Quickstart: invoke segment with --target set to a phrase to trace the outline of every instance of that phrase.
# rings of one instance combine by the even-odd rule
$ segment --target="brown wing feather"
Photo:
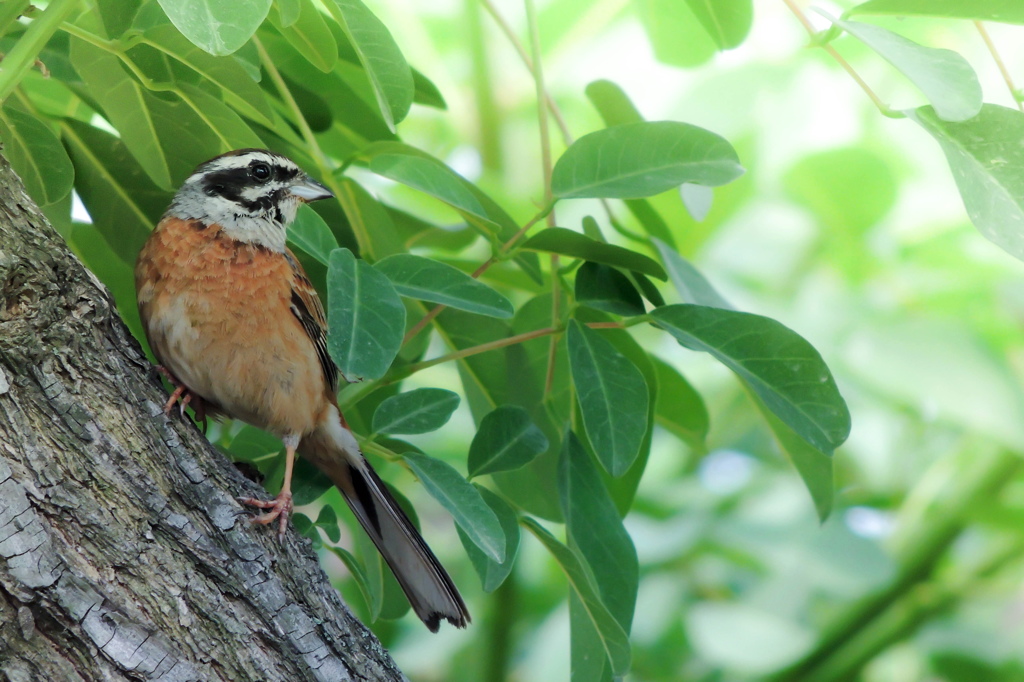
[[[339,374],[337,367],[331,358],[327,346],[327,324],[324,309],[317,293],[295,256],[288,250],[285,255],[293,271],[291,299],[291,310],[298,320],[314,345],[322,369],[325,382],[332,394],[336,393]]]

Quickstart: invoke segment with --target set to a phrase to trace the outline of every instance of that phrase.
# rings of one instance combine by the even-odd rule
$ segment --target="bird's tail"
[[[319,430],[304,438],[299,448],[300,453],[327,475],[342,493],[354,514],[389,566],[409,600],[414,611],[432,632],[436,632],[442,618],[461,629],[470,621],[470,615],[452,580],[385,485],[362,454],[352,434],[343,423],[337,410],[332,406]]]

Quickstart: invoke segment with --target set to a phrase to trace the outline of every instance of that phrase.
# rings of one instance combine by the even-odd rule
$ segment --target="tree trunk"
[[[404,678],[374,636],[352,616],[320,567],[308,541],[291,531],[280,544],[273,529],[252,526],[235,496],[267,493],[243,477],[185,418],[161,414],[167,396],[149,362],[120,319],[105,288],[77,260],[28,197],[5,159],[0,155],[0,680],[13,682],[107,680],[289,680],[399,680]]]

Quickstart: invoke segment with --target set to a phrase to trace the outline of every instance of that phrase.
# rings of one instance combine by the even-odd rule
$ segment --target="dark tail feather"
[[[391,569],[408,598],[414,611],[432,632],[437,632],[441,618],[462,629],[470,620],[470,615],[455,585],[400,506],[360,451],[356,441],[333,405],[320,428],[302,440],[299,452],[329,477],[342,493],[354,514]]]
[[[355,464],[347,464],[346,480],[334,480],[357,518],[391,569],[408,598],[415,612],[432,632],[437,632],[441,618],[460,628],[465,627],[470,618],[468,611],[452,580],[372,467],[363,459],[361,467]]]

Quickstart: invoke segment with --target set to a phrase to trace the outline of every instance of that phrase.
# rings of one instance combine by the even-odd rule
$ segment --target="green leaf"
[[[73,165],[60,141],[51,129],[29,113],[8,105],[0,109],[0,139],[3,143],[3,153],[22,181],[30,197],[40,206],[51,204],[65,197],[71,191],[75,175]]]
[[[333,483],[328,477],[305,458],[299,456],[294,463],[294,471],[292,482],[293,501],[296,506],[300,506],[313,503],[334,487]],[[283,457],[278,458],[280,468],[280,476],[279,483],[283,483],[283,478],[285,462]]]
[[[577,271],[575,281],[575,294],[578,302],[593,308],[618,315],[629,316],[644,314],[645,309],[641,295],[629,278],[619,271],[607,265],[586,261]]]
[[[184,64],[196,72],[205,80],[217,85],[223,93],[225,102],[246,116],[266,126],[273,125],[273,111],[261,88],[247,73],[236,59],[214,57],[194,45],[172,26],[164,24],[148,29],[142,34],[141,42],[157,49],[166,55]]]
[[[754,22],[754,0],[686,0],[697,19],[721,51],[737,47],[751,30],[751,26]]]
[[[410,254],[396,254],[382,260],[374,266],[391,281],[399,295],[440,304],[491,317],[511,318],[515,309],[507,298],[493,289],[452,266],[427,258]]]
[[[681,304],[657,308],[648,315],[687,348],[710,353],[739,376],[768,408],[810,445],[828,454],[846,440],[850,430],[850,414],[831,374],[818,352],[804,339],[777,321],[757,315],[697,305]]]
[[[837,19],[818,8],[818,12],[870,47],[909,79],[930,101],[940,118],[949,121],[961,121],[974,117],[982,108],[982,90],[976,74],[968,62],[959,54],[951,50],[926,47],[879,26]]]
[[[340,542],[341,538],[338,515],[331,504],[325,504],[321,509],[315,522],[315,526],[322,528],[330,541],[335,543]]]
[[[403,458],[433,497],[450,512],[458,525],[470,540],[492,560],[501,563],[506,559],[506,539],[497,515],[484,500],[479,491],[447,463],[417,452],[406,452]]]
[[[272,458],[276,459],[282,448],[281,440],[260,429],[246,424],[242,427],[240,431],[232,437],[225,449],[230,453],[234,461],[251,462]]]
[[[489,353],[473,356],[467,360],[478,359],[481,369],[479,377],[494,382],[495,390],[488,391],[496,402],[472,411],[478,424],[495,408],[502,405],[519,405],[528,411],[532,420],[543,432],[549,443],[549,449],[519,469],[492,474],[493,480],[501,493],[520,510],[554,521],[561,521],[557,489],[557,463],[564,427],[572,403],[571,382],[565,340],[563,334],[556,346],[550,389],[546,391],[548,361],[551,349],[551,337],[539,337]],[[503,338],[547,327],[551,324],[552,294],[544,293],[533,297],[520,306],[510,328],[506,329]],[[559,301],[559,310],[567,310],[569,306],[564,290]]]
[[[616,478],[602,468],[600,472],[602,479],[619,511],[620,515],[625,516],[631,508],[649,457],[655,425],[655,410],[658,390],[657,383],[657,374],[650,355],[627,329],[610,328],[600,330],[601,337],[609,342],[639,370],[647,386],[648,393],[646,421],[647,428],[641,441],[639,454],[626,472]],[[612,319],[604,313],[585,308],[578,308],[573,317],[582,324],[608,322]],[[583,429],[577,429],[576,433],[589,454],[597,460],[593,445]],[[582,413],[577,403],[573,417],[578,425],[582,422]],[[566,422],[562,421],[562,429]]]
[[[299,0],[277,0],[271,11],[271,15],[277,12],[279,24],[286,27],[290,26],[298,20],[302,10],[303,1]]]
[[[758,398],[754,395],[754,401],[770,427],[781,450],[790,460],[802,478],[810,494],[820,521],[824,523],[832,511],[834,500],[834,484],[833,459],[827,454],[811,445],[780,419]]]
[[[602,601],[592,580],[576,553],[558,541],[545,529],[532,519],[525,518],[521,521],[549,551],[565,573],[570,583],[598,632],[614,673],[621,676],[629,671],[631,655],[628,636]]]
[[[385,206],[385,211],[394,225],[396,232],[405,248],[410,250],[416,247],[421,247],[449,252],[462,253],[477,239],[478,233],[467,226],[459,226],[452,228],[439,226],[403,211],[389,206]]]
[[[404,250],[395,226],[385,208],[359,184],[347,177],[339,178],[337,186],[337,198],[358,241],[363,258],[372,261],[379,261],[385,257]]]
[[[311,545],[314,551],[318,551],[322,548],[323,544],[322,540],[312,520],[304,514],[300,513],[294,513],[291,518],[293,524],[297,532],[311,541]]]
[[[605,241],[603,234],[600,227],[597,222],[593,217],[589,215],[584,217],[581,224],[583,229],[583,234],[589,238],[599,241]]]
[[[684,183],[680,188],[680,197],[687,211],[695,221],[701,222],[706,218],[712,207],[714,192],[712,188],[701,185],[690,183]]]
[[[108,38],[114,39],[118,38],[131,27],[132,22],[139,9],[139,0],[98,0],[97,7],[103,28],[103,34]]]
[[[467,464],[470,478],[496,472],[514,470],[526,465],[539,455],[548,450],[548,441],[541,430],[533,423],[527,410],[515,405],[503,405],[483,417],[470,447]]]
[[[569,324],[567,338],[571,371],[587,435],[600,462],[612,476],[619,476],[626,472],[637,456],[647,428],[648,390],[643,376],[633,363],[598,333],[573,320]]]
[[[343,376],[349,381],[380,378],[385,374],[400,348],[405,331],[405,307],[387,278],[362,260],[357,260],[349,250],[340,247],[331,253],[328,272],[328,349]]]
[[[354,64],[339,58],[330,72],[325,73],[284,37],[267,31],[261,32],[260,39],[273,62],[289,84],[300,86],[310,96],[327,105],[334,126],[319,136],[320,144],[340,158],[347,158],[364,146],[367,140],[390,139],[393,135],[380,114],[375,95],[363,69],[353,54]],[[343,41],[347,46],[348,40],[340,28],[331,31],[332,41]],[[356,89],[365,84],[365,97]],[[331,26],[337,26],[333,20],[327,20]]]
[[[978,117],[965,122],[956,123],[941,121],[929,106],[907,112],[908,116],[919,124],[938,141],[945,154],[970,219],[983,235],[1018,259],[1024,260],[1024,232],[1017,227],[1024,224],[1024,149],[1020,142],[1024,137],[1024,114],[1017,110],[986,103]]]
[[[753,18],[753,0],[685,0],[693,13],[720,50],[735,48],[743,42],[751,27]]]
[[[570,650],[570,682],[616,682],[624,678],[615,678],[612,673],[601,636],[593,623],[587,610],[575,592],[570,591],[568,596],[569,610]]]
[[[173,123],[164,117],[158,118],[155,122],[159,127],[158,134],[172,159],[176,156],[173,144],[174,134],[186,134],[190,129],[213,133],[210,148],[214,156],[223,151],[245,148],[260,148],[264,146],[262,142],[236,112],[227,106],[219,99],[211,95],[197,86],[187,83],[180,83],[175,94],[193,111],[176,112],[169,115],[177,117]]]
[[[506,354],[500,349],[490,353],[477,354],[461,358],[457,361],[467,401],[474,416],[478,419],[507,401],[508,372],[506,364]],[[436,317],[434,327],[449,348],[460,350],[503,339],[511,335],[508,323],[501,319],[483,317],[449,308]]]
[[[625,92],[616,83],[606,80],[598,80],[587,84],[585,92],[587,97],[598,111],[607,127],[643,122],[643,118]]]
[[[134,336],[143,344],[144,348],[148,348],[136,302],[134,272],[129,262],[133,264],[134,260],[126,262],[118,258],[107,242],[100,234],[94,224],[73,223],[70,234],[65,238],[82,263],[107,286],[113,296],[119,312]]]
[[[244,140],[259,143],[238,116],[220,101],[186,82],[180,85],[182,94],[189,97],[188,104],[176,96],[165,93],[166,99],[147,91],[125,72],[117,57],[78,38],[71,38],[72,61],[86,85],[132,155],[159,187],[172,190],[200,163],[224,151],[254,144],[236,144]],[[206,118],[197,114],[193,107],[206,112]]]
[[[326,3],[329,10],[344,30],[370,79],[382,115],[389,128],[394,132],[396,124],[405,118],[411,106],[414,95],[414,84],[411,70],[394,39],[381,21],[360,0],[335,0]]]
[[[697,19],[687,3],[676,0],[641,0],[634,4],[642,22],[655,56],[662,63],[683,68],[698,66],[707,62],[716,54],[717,47],[715,42]]]
[[[710,426],[710,419],[704,400],[692,385],[673,367],[659,358],[651,358],[657,374],[657,393],[655,413],[657,423],[662,426],[682,440],[700,455],[707,451],[705,442]]]
[[[322,217],[307,205],[302,205],[298,210],[296,218],[288,228],[288,241],[324,265],[328,265],[331,252],[338,247],[336,238]]]
[[[397,154],[381,154],[370,157],[369,168],[373,172],[421,191],[440,200],[458,210],[486,220],[490,220],[481,204],[473,194],[465,185],[465,181],[446,165],[435,159],[420,156]]]
[[[295,1],[295,17],[291,22],[286,21],[285,8],[281,8],[279,17],[275,17],[275,12],[271,11],[270,18],[286,40],[317,69],[325,73],[331,72],[338,59],[338,47],[332,32],[326,23],[323,15],[310,0]]]
[[[498,495],[481,486],[474,484],[482,497],[498,518],[505,536],[505,559],[499,563],[487,557],[466,534],[461,527],[457,527],[457,531],[464,548],[480,578],[482,587],[485,592],[492,592],[502,584],[511,572],[518,550],[521,535],[517,515],[513,508]]]
[[[647,256],[625,248],[597,241],[567,228],[550,227],[540,231],[521,245],[520,249],[549,252],[623,268],[647,274],[662,280],[667,280],[667,274],[660,264]]]
[[[670,121],[623,124],[597,131],[581,137],[566,150],[555,165],[552,177],[552,192],[558,198],[640,198],[655,195],[678,186],[685,182],[714,186],[726,184],[744,173],[735,151],[725,139],[711,132],[693,125]]]
[[[590,570],[603,602],[625,632],[630,630],[638,591],[639,567],[636,551],[632,541],[592,459],[585,451],[574,433],[570,432],[565,439],[560,457],[558,481],[561,503],[570,543],[578,549]]]
[[[657,238],[651,238],[660,254],[672,281],[683,300],[690,303],[729,310],[734,309],[692,264],[676,251]]]
[[[156,186],[119,138],[92,126],[66,118],[61,125],[63,139],[75,168],[76,190],[89,213],[96,228],[123,263],[133,266],[139,251],[174,196]]]
[[[371,144],[360,151],[360,157],[369,165],[374,158],[394,155],[416,157],[428,160],[441,167],[470,193],[482,209],[482,217],[467,210],[458,209],[470,225],[493,242],[497,240],[504,242],[508,240],[519,231],[519,226],[501,207],[477,187],[450,169],[437,159],[419,149],[399,142],[382,141]],[[517,252],[514,257],[516,264],[532,279],[539,285],[542,281],[538,256],[534,253],[525,252]],[[466,208],[476,208],[471,202],[466,201]],[[456,193],[461,202],[466,199],[460,193]],[[434,176],[438,171],[434,168],[430,175]]]
[[[1017,24],[1024,24],[1024,6],[1016,0],[971,0],[967,3],[963,0],[870,0],[849,10],[848,14],[893,14],[903,16],[917,15],[961,18]]]
[[[414,95],[414,102],[420,104],[442,110],[447,110],[447,104],[442,94],[439,89],[430,79],[414,68],[413,67],[412,72],[415,90]]]
[[[422,388],[389,397],[380,404],[374,414],[372,427],[374,432],[394,435],[399,434],[419,434],[434,431],[446,424],[461,401],[459,395],[451,391],[435,388]]]
[[[334,554],[343,562],[353,578],[363,597],[370,615],[370,620],[375,622],[381,613],[383,597],[381,586],[371,581],[362,563],[353,555],[342,547],[326,545],[326,549]]]
[[[194,44],[212,55],[225,56],[237,50],[250,39],[269,12],[272,0],[157,0],[173,24]]]
[[[636,285],[643,297],[656,307],[665,305],[665,301],[659,289],[648,278],[641,274],[635,272],[631,272],[627,274]]]

